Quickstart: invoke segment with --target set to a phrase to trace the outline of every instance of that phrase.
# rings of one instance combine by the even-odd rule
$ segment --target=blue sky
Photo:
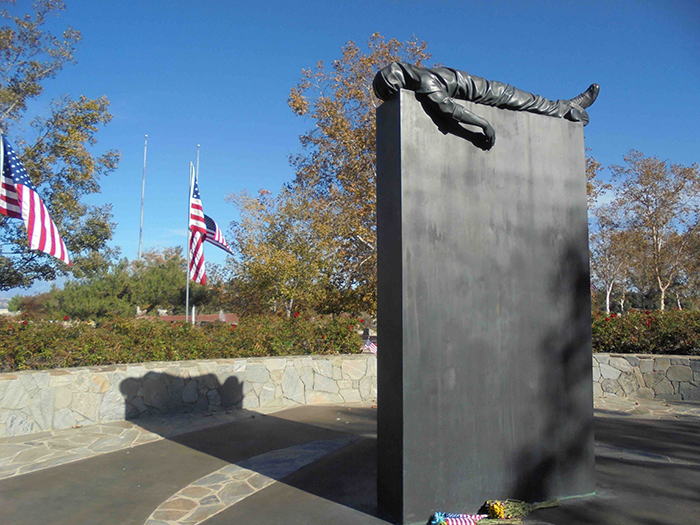
[[[66,0],[67,10],[50,25],[59,28],[69,24],[83,33],[76,55],[77,62],[46,83],[45,95],[31,107],[32,112],[43,112],[51,98],[64,94],[109,97],[114,118],[98,135],[97,151],[119,149],[123,157],[116,172],[102,180],[102,193],[90,198],[90,203],[112,203],[117,228],[112,242],[129,259],[137,257],[138,245],[144,136],[148,136],[143,250],[185,244],[188,168],[200,144],[200,187],[205,210],[226,232],[237,211],[224,199],[228,193],[263,188],[275,191],[295,176],[288,157],[300,151],[298,136],[313,123],[294,115],[286,104],[290,88],[299,81],[301,69],[340,58],[341,49],[350,39],[363,46],[373,32],[404,41],[414,36],[426,41],[435,61],[552,98],[572,98],[594,81],[602,85],[599,99],[589,112],[592,120],[585,130],[587,148],[605,166],[618,163],[631,148],[688,166],[700,158],[700,4],[697,0],[635,1],[429,1],[290,1],[244,2],[233,0],[185,1],[181,0]],[[222,264],[226,254],[212,246],[206,246],[205,259]],[[16,9],[25,9],[29,0],[18,0]],[[6,296],[29,292],[17,290],[2,293]],[[47,287],[34,286],[30,293]]]

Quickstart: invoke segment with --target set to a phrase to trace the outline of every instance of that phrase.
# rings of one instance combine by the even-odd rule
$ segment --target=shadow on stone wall
[[[571,321],[552,329],[539,346],[540,370],[549,370],[549,375],[543,383],[538,410],[543,413],[540,419],[546,430],[539,435],[546,436],[546,442],[534,443],[516,453],[512,461],[513,471],[516,475],[512,497],[527,501],[542,501],[556,497],[589,494],[595,490],[594,465],[592,374],[592,357],[590,345],[590,290],[588,254],[571,244],[562,257],[558,274],[548,292],[553,308],[562,308],[567,313],[562,317]]]
[[[128,378],[122,381],[119,388],[124,397],[126,420],[165,414],[198,412],[203,413],[215,411],[221,409],[241,409],[244,397],[242,383],[234,376],[229,377],[222,385],[215,374],[208,374],[186,378],[165,373],[152,371],[139,378]]]
[[[455,121],[443,118],[445,117],[437,112],[428,104],[424,101],[417,98],[426,114],[430,117],[433,122],[444,135],[449,134],[457,136],[471,143],[478,148],[484,151],[488,151],[492,145],[488,144],[486,137],[482,132],[472,131],[462,126]],[[474,129],[477,129],[474,125]]]

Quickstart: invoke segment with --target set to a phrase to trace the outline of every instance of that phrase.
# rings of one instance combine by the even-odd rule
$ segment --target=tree
[[[141,260],[134,260],[130,266],[131,284],[133,303],[141,309],[146,314],[152,313],[159,308],[171,310],[184,306],[184,298],[180,302],[180,295],[186,286],[186,260],[182,254],[182,247],[174,247],[159,251],[153,250],[144,252]],[[191,283],[192,290],[199,289]]]
[[[42,95],[44,82],[53,77],[67,64],[72,63],[75,45],[80,41],[80,32],[67,28],[60,38],[42,30],[48,16],[64,9],[64,3],[58,0],[37,0],[33,5],[33,14],[12,17],[6,9],[1,15],[11,23],[0,28],[0,128],[5,135],[16,129],[19,133],[11,138],[19,157],[47,207],[71,255],[73,269],[40,251],[29,251],[25,228],[21,221],[0,216],[0,290],[30,286],[35,280],[49,280],[71,272],[77,277],[89,276],[105,270],[118,253],[106,247],[106,242],[112,237],[111,206],[88,206],[81,201],[83,196],[100,192],[99,179],[115,169],[119,158],[118,152],[108,151],[95,159],[89,149],[96,144],[95,133],[112,118],[108,111],[109,102],[106,97],[91,99],[81,96],[74,100],[67,96],[53,102],[48,117],[34,119],[29,123],[34,133],[30,140],[23,136],[23,123],[28,101]]]
[[[34,319],[41,319],[49,317],[53,299],[51,291],[31,296],[27,296],[17,295],[13,296],[8,305],[9,312],[21,312],[24,317],[28,317]]]
[[[230,195],[226,198],[236,205],[241,214],[241,220],[232,224],[232,247],[239,258],[230,260],[233,266],[233,280],[238,298],[239,313],[283,312],[288,318],[295,310],[313,308],[321,304],[324,290],[328,283],[328,271],[327,260],[331,258],[332,248],[324,242],[330,235],[318,235],[318,225],[314,225],[313,211],[304,204],[310,199],[299,190],[295,191],[284,189],[275,199],[269,191],[261,190],[256,198],[245,192]]]
[[[334,62],[328,72],[321,61],[314,68],[302,70],[302,80],[290,91],[289,104],[295,114],[309,118],[314,122],[312,128],[300,137],[302,152],[290,160],[296,171],[296,178],[289,187],[290,191],[299,191],[310,197],[304,204],[313,214],[312,227],[319,242],[332,247],[325,262],[331,288],[339,305],[348,310],[376,311],[376,171],[375,148],[375,111],[381,101],[373,94],[372,81],[377,71],[388,63],[399,60],[419,65],[430,57],[426,50],[427,44],[414,38],[404,44],[394,39],[387,41],[376,32],[368,40],[368,52],[364,53],[354,42],[349,42],[342,50],[342,57]]]
[[[616,183],[615,198],[612,204],[618,209],[626,227],[633,238],[633,265],[639,275],[651,274],[659,293],[659,309],[664,310],[667,290],[677,279],[683,268],[692,240],[700,225],[700,172],[697,164],[684,166],[663,161],[654,156],[646,157],[640,152],[632,150],[624,158],[627,166],[612,166],[613,178]]]
[[[53,292],[53,312],[58,316],[66,315],[73,319],[98,319],[103,317],[126,316],[132,316],[136,313],[133,301],[132,279],[129,270],[128,260],[124,259],[113,264],[106,270],[100,272],[92,278],[79,280],[71,280],[65,283],[64,288]]]
[[[592,209],[595,205],[601,193],[612,188],[611,184],[604,183],[597,178],[598,173],[603,169],[601,164],[592,156],[586,156],[586,183],[588,208]]]
[[[164,309],[179,314],[184,313],[186,284],[185,277],[186,261],[182,254],[182,247],[145,251],[141,259],[130,262],[126,258],[112,264],[108,268],[89,278],[68,281],[62,290],[54,290],[54,312],[62,315],[68,315],[72,318],[84,319],[97,318],[108,316],[134,316],[138,307],[143,313],[154,315],[158,309]],[[194,283],[190,283],[190,304],[205,312],[219,309],[217,290]]]
[[[682,269],[676,285],[676,299],[678,308],[682,309],[684,303],[696,309],[700,308],[700,229],[695,228],[687,235],[687,249],[681,265]]]
[[[605,312],[610,314],[611,299],[614,285],[623,281],[628,263],[626,256],[627,252],[625,233],[620,227],[619,222],[615,216],[615,209],[610,206],[601,206],[594,210],[596,228],[590,235],[590,258],[592,279],[605,294]],[[624,307],[624,301],[620,308]]]

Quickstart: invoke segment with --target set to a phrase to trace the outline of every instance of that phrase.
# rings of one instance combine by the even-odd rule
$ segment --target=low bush
[[[159,320],[139,320],[119,318],[98,323],[66,322],[38,322],[0,317],[0,372],[29,369],[39,369],[159,361],[315,354],[348,354],[361,352],[361,339],[357,332],[361,325],[358,319],[347,316],[322,316],[311,318],[297,316],[290,318],[267,316],[243,317],[236,326],[219,323],[197,326],[181,323],[170,324]]]
[[[593,313],[592,333],[594,352],[688,355],[700,355],[700,312],[671,310],[672,311],[633,311],[621,316],[597,312]]]

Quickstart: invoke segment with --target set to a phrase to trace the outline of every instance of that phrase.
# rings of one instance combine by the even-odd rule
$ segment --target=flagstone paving
[[[90,458],[100,455],[141,445],[187,433],[217,426],[252,417],[259,413],[266,414],[281,410],[277,409],[253,411],[244,410],[199,414],[189,413],[118,422],[65,429],[7,438],[0,438],[0,479],[7,478]]]
[[[642,417],[646,419],[669,419],[700,418],[700,402],[669,402],[629,397],[608,396],[594,398],[595,410],[595,415],[599,417],[617,417],[621,414]]]
[[[130,421],[125,421],[60,430],[10,438],[0,438],[0,479],[6,478],[89,458],[102,454],[133,447],[185,433],[210,428],[253,416],[257,413],[273,413],[281,409],[275,409],[253,411],[243,410],[203,414],[181,414]],[[660,401],[611,396],[594,399],[596,417],[617,417],[623,414],[629,417],[642,417],[646,419],[671,419],[700,418],[700,403],[671,403]],[[600,449],[603,454],[606,449]]]
[[[356,435],[337,439],[312,442],[267,453],[242,461],[236,465],[230,465],[211,473],[183,488],[159,506],[146,521],[145,525],[197,525],[247,497],[326,455],[359,439]]]

